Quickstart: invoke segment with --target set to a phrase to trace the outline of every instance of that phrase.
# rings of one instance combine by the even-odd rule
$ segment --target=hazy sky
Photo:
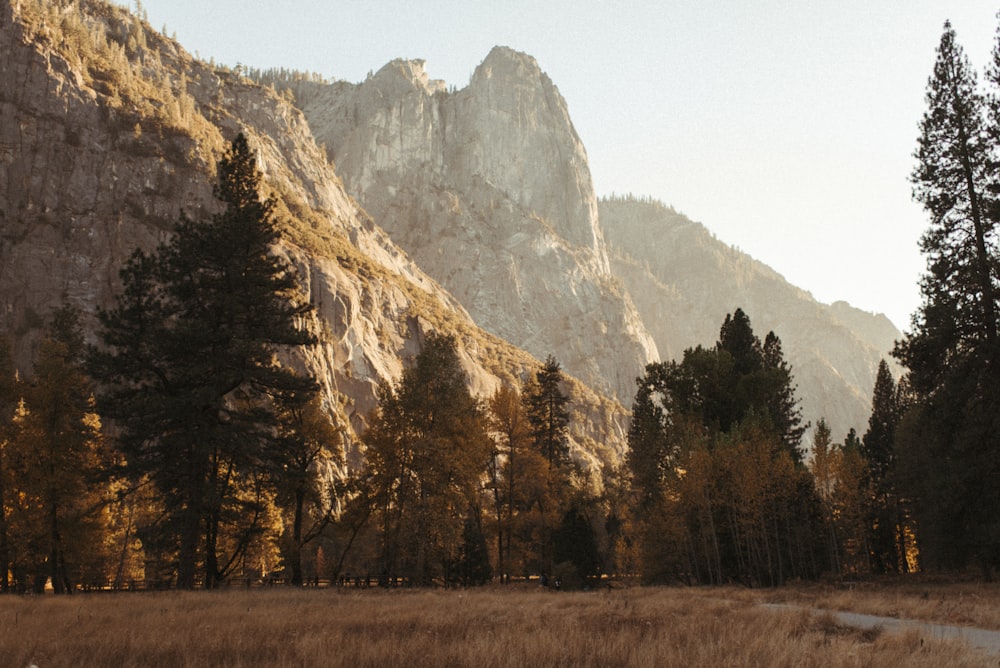
[[[903,330],[919,302],[917,281],[925,266],[916,244],[928,221],[921,208],[911,201],[909,180],[925,89],[945,19],[950,19],[969,58],[980,73],[990,54],[997,26],[997,6],[987,1],[869,0],[548,1],[507,0],[503,2],[372,0],[143,0],[150,24],[175,35],[188,51],[229,65],[278,66],[317,72],[329,78],[359,81],[395,57],[426,59],[428,75],[462,88],[494,44],[506,45],[534,56],[566,98],[575,127],[586,147],[597,193],[652,195],[706,225],[717,237],[760,259],[823,302],[844,299],[861,308],[885,313]]]

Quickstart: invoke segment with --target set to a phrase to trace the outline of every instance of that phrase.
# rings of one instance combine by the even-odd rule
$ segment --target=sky
[[[597,195],[630,193],[659,199],[709,228],[718,238],[761,260],[824,303],[843,300],[865,310],[885,313],[903,331],[920,302],[918,281],[926,266],[917,244],[929,218],[911,198],[910,178],[926,88],[945,19],[950,20],[969,59],[981,76],[995,42],[998,7],[982,0],[687,0],[576,0],[480,2],[472,0],[143,0],[141,5],[153,27],[166,29],[192,54],[232,66],[285,67],[356,83],[394,58],[424,59],[428,75],[461,89],[494,45],[505,45],[534,56],[566,99],[573,123],[586,148]]]

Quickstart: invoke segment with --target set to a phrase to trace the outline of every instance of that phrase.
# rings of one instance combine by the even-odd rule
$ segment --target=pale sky
[[[917,282],[926,265],[916,245],[928,218],[911,199],[909,180],[926,87],[945,19],[950,19],[967,55],[982,77],[996,35],[998,7],[986,1],[874,0],[533,1],[411,0],[143,0],[150,24],[174,35],[189,52],[221,63],[315,71],[329,78],[357,82],[395,57],[425,59],[429,75],[461,88],[494,45],[505,45],[534,56],[567,101],[571,117],[587,151],[597,194],[630,193],[657,198],[702,223],[718,237],[766,263],[824,303],[843,299],[865,310],[885,313],[903,330],[920,301]]]

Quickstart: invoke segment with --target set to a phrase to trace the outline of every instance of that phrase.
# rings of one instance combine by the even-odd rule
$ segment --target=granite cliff
[[[286,77],[275,84],[292,91],[319,141],[325,145],[348,189],[423,269],[444,285],[485,329],[540,356],[553,352],[568,370],[629,405],[644,365],[656,359],[678,359],[686,347],[714,344],[725,315],[742,306],[762,336],[772,329],[780,336],[797,382],[805,421],[825,417],[839,439],[850,427],[865,431],[876,368],[900,334],[886,317],[865,313],[842,303],[826,306],[752,258],[718,241],[704,228],[658,204],[631,199],[596,201],[583,146],[573,127],[565,101],[531,56],[496,46],[475,71],[465,89],[449,89],[444,82],[430,79],[422,61],[392,61],[362,83],[321,83]]]
[[[215,206],[211,191],[215,161],[236,131],[248,134],[286,227],[283,252],[294,260],[317,313],[313,327],[328,333],[324,344],[293,361],[319,375],[329,399],[358,430],[375,401],[377,383],[395,379],[428,330],[456,333],[472,389],[481,396],[522,377],[538,358],[553,353],[572,376],[574,440],[578,456],[593,462],[619,460],[636,376],[650,360],[677,358],[686,346],[714,344],[724,314],[742,306],[761,335],[771,328],[781,337],[800,390],[805,420],[826,416],[838,439],[849,426],[865,429],[876,364],[899,334],[888,320],[841,304],[821,305],[772,270],[716,240],[700,225],[661,205],[627,199],[597,202],[584,150],[559,91],[530,56],[502,47],[494,48],[461,90],[430,79],[421,61],[393,61],[358,85],[291,76],[251,78],[198,60],[126,11],[97,0],[70,2],[25,0],[0,6],[0,331],[13,332],[18,363],[26,369],[46,315],[64,301],[80,307],[92,327],[95,308],[109,304],[118,286],[117,269],[135,247],[150,248],[168,235],[181,211],[202,216]]]
[[[402,247],[467,308],[478,325],[541,358],[552,353],[571,374],[628,404],[635,392],[634,379],[657,354],[655,344],[620,282],[611,273],[585,150],[571,123],[565,101],[532,57],[504,47],[495,47],[475,71],[467,87],[450,93],[440,81],[430,80],[421,61],[392,61],[361,84],[287,81],[316,136],[326,146],[347,189]]]
[[[413,261],[350,195],[315,140],[303,114],[284,96],[248,80],[238,72],[202,63],[126,11],[103,2],[86,0],[78,3],[28,2],[0,5],[0,241],[0,330],[13,334],[17,363],[29,373],[32,351],[47,315],[65,301],[79,308],[92,329],[96,308],[108,305],[118,288],[117,270],[135,247],[151,248],[169,234],[182,209],[193,217],[213,210],[214,165],[229,138],[243,131],[249,138],[284,225],[283,252],[293,259],[317,315],[312,327],[327,334],[323,344],[289,363],[305,366],[321,379],[331,406],[343,412],[356,430],[374,405],[377,384],[395,379],[429,330],[454,332],[473,392],[481,396],[491,394],[501,382],[515,382],[537,363],[530,355],[478,327],[461,304]],[[578,456],[589,461],[616,461],[621,452],[626,414],[621,406],[571,378],[575,424],[574,439]]]

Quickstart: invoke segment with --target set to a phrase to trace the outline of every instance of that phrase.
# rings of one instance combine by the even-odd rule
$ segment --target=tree
[[[469,392],[453,336],[430,333],[412,365],[397,384],[381,386],[378,405],[361,440],[368,446],[366,468],[374,489],[372,496],[381,532],[380,562],[381,576],[403,575],[415,584],[428,585],[437,577],[446,577],[457,558],[470,509],[478,509],[480,485],[489,457],[489,441],[481,407]]]
[[[76,311],[67,306],[56,312],[38,351],[32,381],[22,384],[23,395],[17,435],[11,444],[10,467],[16,481],[17,511],[15,515],[21,571],[33,575],[35,590],[39,592],[49,578],[55,593],[70,593],[83,576],[101,574],[86,566],[100,566],[103,532],[100,520],[104,501],[101,497],[100,475],[107,462],[103,460],[100,436],[100,421],[94,411],[90,381],[83,368],[84,343]]]
[[[905,535],[906,521],[902,502],[895,488],[894,477],[896,430],[902,415],[902,403],[900,393],[886,362],[882,360],[879,365],[873,390],[872,409],[868,429],[863,438],[861,451],[867,463],[867,485],[871,492],[868,524],[870,535],[868,541],[873,566],[877,572],[906,572],[907,568]]]
[[[497,530],[497,571],[503,583],[507,582],[510,573],[514,527],[514,513],[518,511],[521,481],[517,473],[519,467],[523,468],[521,458],[525,456],[530,434],[530,428],[520,393],[514,388],[503,384],[488,401],[487,424],[492,437],[493,447],[488,464],[489,485],[493,501]]]
[[[561,385],[563,378],[559,363],[550,355],[535,376],[535,383],[529,384],[524,396],[527,406],[527,413],[535,445],[545,458],[550,468],[563,465],[569,459],[568,436],[569,414],[567,407],[568,397],[562,392]]]
[[[803,432],[789,366],[784,361],[779,338],[770,332],[763,343],[753,332],[748,316],[740,308],[724,320],[716,347],[687,349],[681,361],[649,364],[637,392],[630,431],[628,461],[636,498],[635,515],[641,519],[647,580],[678,578],[718,584],[732,578],[774,585],[790,577],[816,573],[811,549],[821,514],[811,478],[802,465],[799,443]]]
[[[285,508],[290,508],[282,542],[282,548],[285,564],[291,569],[291,585],[303,584],[302,551],[304,546],[317,538],[334,517],[336,497],[331,482],[333,468],[344,463],[343,451],[338,445],[341,438],[340,430],[324,407],[320,396],[309,392],[306,397],[291,396],[278,402],[281,444],[272,454],[274,459],[268,465],[276,489],[278,502]]]
[[[1000,489],[995,482],[1000,473],[1000,372],[997,336],[997,283],[1000,273],[997,251],[997,176],[998,126],[989,127],[984,98],[978,90],[974,72],[958,43],[953,28],[946,22],[927,91],[927,110],[920,125],[916,167],[911,177],[914,197],[930,215],[930,226],[921,239],[921,248],[927,259],[927,272],[920,281],[922,303],[912,321],[912,332],[899,342],[893,353],[908,370],[907,377],[917,402],[907,419],[908,427],[897,434],[897,449],[902,457],[900,476],[907,484],[905,492],[913,501],[922,535],[923,552],[939,565],[955,567],[976,559],[988,576],[1000,559]],[[998,70],[994,67],[991,80],[996,84]],[[1000,59],[1000,44],[993,61]]]
[[[523,396],[534,449],[546,463],[545,472],[530,466],[531,460],[522,456],[522,463],[529,464],[524,470],[524,477],[532,476],[539,484],[534,486],[536,493],[526,508],[524,528],[530,527],[530,537],[523,536],[537,547],[535,567],[543,573],[551,574],[553,565],[553,532],[564,510],[572,484],[574,469],[569,456],[569,425],[568,396],[562,392],[563,375],[559,363],[550,354],[543,365],[526,384]]]
[[[9,591],[10,551],[10,537],[8,527],[8,507],[10,503],[9,497],[13,488],[13,480],[9,479],[9,455],[15,435],[14,415],[17,403],[16,374],[11,354],[10,341],[4,336],[0,336],[0,594]]]
[[[102,383],[101,407],[118,426],[118,443],[135,480],[149,478],[163,497],[167,516],[163,529],[177,547],[177,587],[193,588],[199,561],[207,589],[228,573],[260,533],[268,452],[279,445],[274,399],[290,393],[308,393],[315,383],[279,363],[276,353],[312,343],[315,339],[299,325],[312,310],[300,291],[292,265],[273,249],[281,236],[272,215],[273,199],[260,200],[261,178],[247,140],[240,133],[219,163],[215,194],[225,208],[204,222],[182,217],[171,238],[150,254],[137,250],[121,271],[123,290],[112,309],[100,313],[102,348],[90,354],[92,374]],[[224,542],[234,549],[225,556],[218,551]]]

